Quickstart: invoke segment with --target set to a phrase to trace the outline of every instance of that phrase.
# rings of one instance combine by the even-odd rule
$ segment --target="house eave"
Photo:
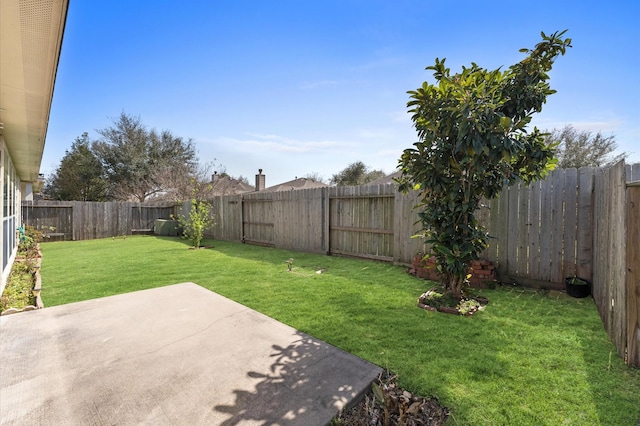
[[[1,0],[0,8],[0,132],[18,174],[23,182],[32,182],[35,186],[39,185],[39,174],[48,126],[56,76],[60,55],[69,2],[68,0]]]

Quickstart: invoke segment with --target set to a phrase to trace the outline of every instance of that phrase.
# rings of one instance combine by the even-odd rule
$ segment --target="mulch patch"
[[[419,426],[427,425],[438,426],[444,425],[449,415],[449,410],[440,404],[436,397],[425,398],[411,393],[399,387],[396,382],[396,376],[385,372],[372,384],[372,388],[357,405],[339,414],[331,424],[335,426],[371,426],[394,425]]]

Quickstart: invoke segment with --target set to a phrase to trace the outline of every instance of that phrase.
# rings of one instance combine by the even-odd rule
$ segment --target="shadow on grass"
[[[293,251],[288,249],[245,243],[222,241],[210,239],[203,240],[203,245],[213,246],[213,249],[227,256],[240,258],[244,260],[252,260],[277,265],[282,265],[286,268],[288,259],[293,258],[293,267],[299,267],[316,270],[328,270],[327,265],[331,265],[335,259],[348,259],[365,264],[377,263],[392,264],[387,262],[355,257],[343,256],[334,256],[323,253],[312,253]],[[323,261],[318,261],[319,255]]]
[[[362,392],[367,390],[369,385],[378,375],[380,370],[361,360],[302,333],[296,332],[297,339],[287,346],[272,345],[272,356],[274,360],[267,372],[248,371],[248,377],[259,380],[254,391],[235,390],[235,403],[231,405],[220,405],[213,407],[214,410],[231,415],[222,425],[229,426],[252,421],[262,424],[297,425],[326,425],[339,411]]]
[[[621,354],[619,354],[614,344],[608,339],[598,314],[594,313],[595,319],[587,319],[580,329],[578,337],[582,351],[582,357],[584,361],[583,371],[591,393],[591,401],[597,412],[599,423],[605,425],[618,425],[627,424],[640,426],[640,369],[625,365]],[[630,407],[635,407],[635,410],[619,410],[611,401],[624,401]],[[590,296],[588,299],[581,299],[582,303],[594,303]],[[621,382],[620,378],[624,378],[624,382]],[[597,312],[595,305],[593,310]],[[606,382],[607,386],[603,386]]]

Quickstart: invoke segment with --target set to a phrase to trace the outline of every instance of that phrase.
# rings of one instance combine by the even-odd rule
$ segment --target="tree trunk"
[[[456,297],[461,297],[463,294],[463,288],[466,281],[466,277],[461,277],[453,275],[450,275],[446,277],[445,287],[447,291]]]

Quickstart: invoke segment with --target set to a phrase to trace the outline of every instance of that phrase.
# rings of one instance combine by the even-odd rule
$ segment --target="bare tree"
[[[322,176],[317,172],[311,172],[304,176],[307,179],[322,183],[326,183],[326,182],[323,176]]]
[[[562,168],[599,167],[614,163],[626,158],[629,155],[625,152],[614,154],[617,149],[617,143],[614,135],[604,136],[599,131],[595,135],[591,132],[587,131],[580,131],[576,129],[571,125],[567,125],[561,129],[553,129],[546,138],[546,143],[557,144],[557,148],[556,155],[558,159],[558,166]]]

